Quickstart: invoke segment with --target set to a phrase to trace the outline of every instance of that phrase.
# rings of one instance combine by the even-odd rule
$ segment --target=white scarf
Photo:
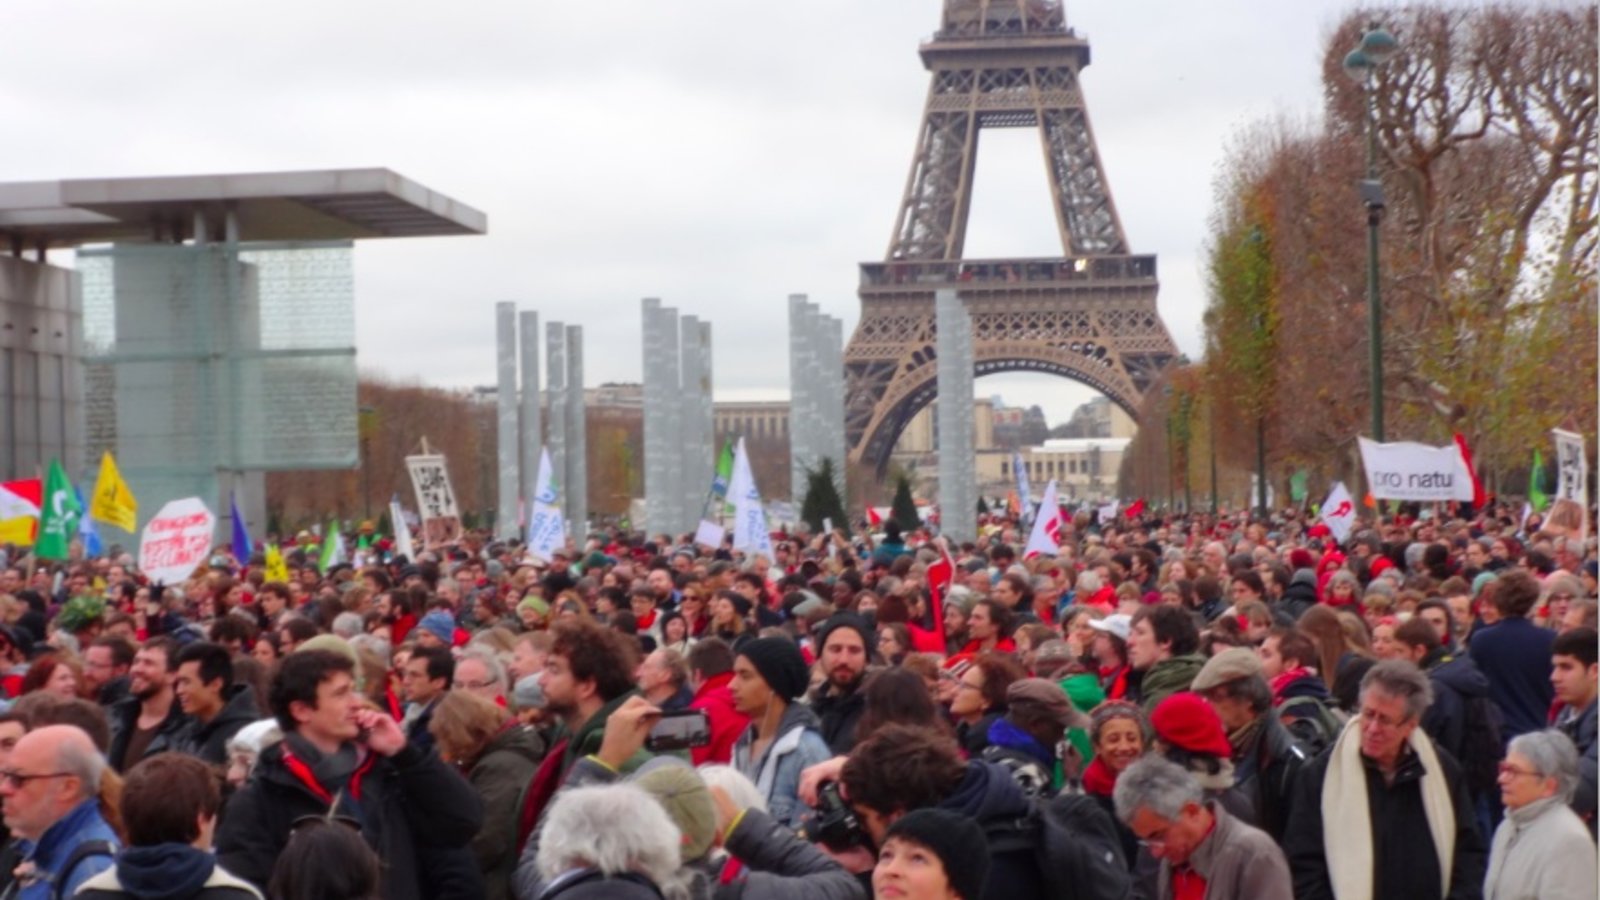
[[[1374,885],[1374,851],[1366,779],[1367,773],[1360,750],[1361,718],[1356,716],[1345,726],[1331,754],[1321,796],[1325,851],[1333,893],[1337,900],[1372,900]],[[1448,895],[1453,864],[1456,823],[1451,790],[1430,740],[1418,726],[1408,738],[1409,746],[1418,756],[1425,773],[1421,783],[1424,810],[1436,851],[1443,890]]]

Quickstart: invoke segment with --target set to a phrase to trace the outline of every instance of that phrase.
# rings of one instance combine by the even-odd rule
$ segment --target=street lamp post
[[[1344,72],[1361,86],[1364,94],[1364,120],[1366,136],[1366,177],[1359,185],[1360,196],[1367,211],[1367,291],[1369,330],[1369,358],[1373,440],[1384,442],[1383,374],[1382,369],[1382,310],[1380,305],[1378,228],[1385,206],[1383,189],[1377,173],[1376,102],[1376,70],[1390,60],[1399,50],[1399,43],[1392,34],[1374,24],[1364,33],[1358,46],[1347,54],[1343,62]]]

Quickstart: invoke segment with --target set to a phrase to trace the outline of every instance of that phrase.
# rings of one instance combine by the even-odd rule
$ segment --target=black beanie
[[[969,817],[941,809],[925,808],[906,813],[889,828],[884,841],[897,838],[925,847],[941,859],[951,889],[963,900],[980,900],[990,864],[987,842],[983,830]]]
[[[871,627],[865,618],[855,612],[841,611],[827,619],[816,632],[816,641],[815,646],[819,652],[826,645],[829,635],[838,628],[849,628],[855,630],[861,637],[869,657],[875,644]]]
[[[748,659],[774,693],[788,702],[804,695],[809,686],[809,672],[800,651],[793,641],[785,638],[759,638],[745,644],[738,653]]]

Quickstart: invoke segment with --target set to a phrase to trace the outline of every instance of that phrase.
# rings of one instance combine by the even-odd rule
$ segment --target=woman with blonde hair
[[[1340,614],[1324,604],[1308,609],[1296,625],[1311,640],[1317,652],[1316,666],[1318,671],[1340,708],[1353,714],[1356,709],[1361,678],[1375,662],[1365,642],[1365,628],[1360,619],[1350,614],[1361,633],[1361,640],[1356,640],[1347,631]]]
[[[531,780],[544,756],[545,746],[535,730],[520,725],[507,711],[491,701],[466,691],[451,690],[437,704],[429,728],[444,759],[458,766],[484,802],[484,826],[470,845],[484,876],[487,899],[500,900],[511,897],[510,878],[518,860],[517,831],[522,791]]]

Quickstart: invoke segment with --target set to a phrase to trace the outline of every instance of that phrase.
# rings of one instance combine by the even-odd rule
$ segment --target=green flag
[[[1534,510],[1541,512],[1549,506],[1550,501],[1543,488],[1544,467],[1540,450],[1536,448],[1534,452],[1533,460],[1529,478],[1528,501]]]
[[[337,519],[331,521],[329,527],[325,533],[318,565],[320,571],[325,574],[335,565],[342,561],[344,553],[343,538],[339,528],[339,523]]]
[[[41,512],[37,543],[34,551],[37,558],[49,560],[67,560],[71,540],[76,533],[82,507],[59,461],[52,461],[45,484],[41,500]]]
[[[1290,493],[1291,501],[1296,504],[1302,503],[1306,500],[1308,492],[1308,471],[1301,469],[1293,473],[1290,479]]]
[[[716,462],[711,490],[713,503],[724,501],[726,497],[731,480],[734,464],[734,443],[729,439],[724,445]],[[724,504],[723,514],[731,512],[733,507],[729,504]]]

